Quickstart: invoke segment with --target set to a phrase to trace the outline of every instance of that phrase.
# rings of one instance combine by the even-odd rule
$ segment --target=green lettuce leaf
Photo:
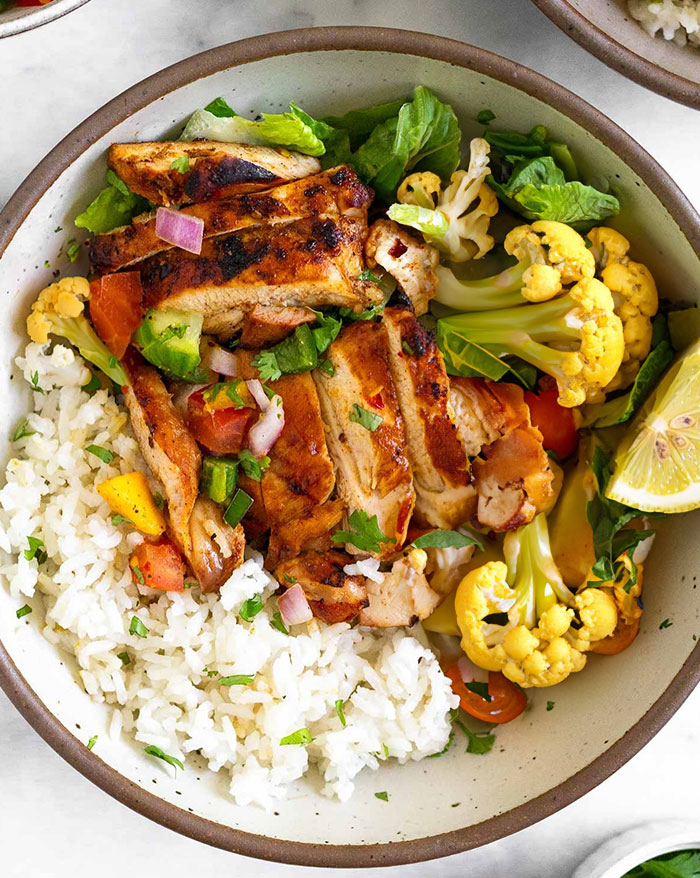
[[[129,224],[134,216],[149,210],[151,206],[148,200],[130,191],[124,183],[113,171],[107,170],[107,177],[108,184],[84,210],[75,219],[75,225],[94,234],[102,234],[120,226]]]
[[[334,128],[347,132],[351,147],[355,149],[367,138],[376,126],[398,115],[401,108],[410,98],[396,100],[364,109],[352,110],[342,116],[327,116],[323,121]]]
[[[396,203],[391,205],[387,212],[389,218],[401,224],[415,228],[429,238],[442,237],[449,231],[449,221],[443,212],[428,208],[407,204]]]
[[[562,185],[548,185],[536,186],[530,183],[513,195],[514,200],[521,206],[518,212],[527,218],[533,220],[548,220],[562,222],[580,230],[587,230],[594,224],[619,213],[620,205],[617,198],[577,181],[573,181]]]

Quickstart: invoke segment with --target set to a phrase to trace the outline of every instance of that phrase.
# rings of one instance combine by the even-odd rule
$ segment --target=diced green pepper
[[[253,503],[253,499],[242,489],[237,489],[228,507],[224,513],[224,520],[232,527],[236,527],[243,518]]]

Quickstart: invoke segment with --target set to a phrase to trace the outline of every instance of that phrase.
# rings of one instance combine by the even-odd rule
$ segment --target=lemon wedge
[[[677,513],[700,507],[700,340],[696,340],[675,362],[638,414],[615,454],[614,471],[606,490],[607,497],[643,511],[652,512]]]

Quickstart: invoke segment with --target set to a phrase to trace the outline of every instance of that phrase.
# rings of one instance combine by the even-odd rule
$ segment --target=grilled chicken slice
[[[365,249],[367,261],[370,267],[378,265],[394,277],[400,289],[410,300],[417,316],[427,313],[430,300],[436,295],[437,281],[435,270],[439,260],[438,251],[408,229],[391,220],[380,219],[371,226]]]
[[[203,332],[207,334],[213,335],[223,341],[228,341],[239,332],[242,327],[245,317],[245,312],[239,309],[228,310],[205,316],[203,322]]]
[[[427,618],[439,604],[441,599],[430,587],[424,572],[427,560],[426,553],[420,549],[413,549],[395,562],[380,584],[367,579],[366,584],[369,606],[360,613],[359,623],[366,626],[383,628],[414,625],[417,621]]]
[[[389,351],[385,327],[378,323],[358,322],[346,327],[331,346],[329,355],[335,370],[332,376],[315,369],[313,374],[319,397],[328,446],[336,471],[338,494],[348,507],[349,514],[357,510],[365,513],[371,518],[376,515],[379,528],[390,542],[385,543],[375,557],[386,558],[404,543],[415,500],[411,471],[406,454],[406,439],[404,425],[389,365]],[[372,429],[357,422],[357,408],[381,418],[381,422]],[[349,543],[346,550],[356,554],[357,549]]]
[[[205,240],[199,257],[176,248],[139,262],[145,306],[201,312],[206,317],[234,309],[249,310],[257,304],[280,306],[313,307],[337,305],[361,310],[368,305],[384,301],[377,285],[357,279],[363,268],[362,248],[366,234],[366,223],[360,219],[341,217],[336,219],[309,219],[281,225],[255,227]]]
[[[306,516],[283,523],[272,528],[270,535],[265,565],[273,569],[279,562],[287,560],[308,551],[325,552],[334,547],[330,536],[340,525],[344,511],[344,504],[339,500],[331,500],[311,510]]]
[[[244,561],[245,537],[241,524],[232,529],[223,519],[222,507],[201,495],[196,501],[189,523],[191,546],[187,559],[204,593],[218,591],[231,575]]]
[[[256,350],[277,343],[293,332],[296,327],[306,323],[316,322],[316,314],[310,309],[294,307],[279,307],[260,305],[256,305],[245,317],[240,340],[240,346],[247,349]]]
[[[322,553],[309,552],[281,563],[275,568],[274,575],[284,585],[299,582],[315,616],[330,624],[351,621],[367,604],[367,591],[364,577],[345,574],[343,567],[353,562],[349,556],[339,551],[330,551]]]
[[[161,482],[167,502],[172,535],[188,559],[192,549],[189,522],[197,499],[201,457],[197,444],[189,432],[183,420],[174,407],[169,393],[156,369],[146,364],[134,348],[129,348],[123,360],[123,365],[131,383],[123,388],[124,400],[129,412],[133,429],[145,460],[153,473]]]
[[[279,224],[311,217],[348,216],[366,220],[367,209],[372,199],[372,192],[360,182],[356,174],[347,165],[261,192],[234,195],[218,200],[209,200],[183,208],[183,213],[202,219],[205,238],[228,233],[252,226]],[[93,270],[100,273],[116,271],[172,247],[155,234],[155,214],[143,214],[128,225],[97,236],[91,242],[90,257]]]
[[[192,142],[183,141],[124,143],[111,145],[108,152],[108,165],[126,184],[131,190],[157,204],[166,206],[200,202],[241,193],[256,192],[317,173],[321,168],[318,159],[285,150],[268,147],[200,140]],[[173,162],[186,157],[189,161],[189,169],[183,173],[173,167]]]
[[[418,524],[450,529],[468,520],[473,513],[476,499],[469,472],[469,463],[452,417],[449,395],[449,382],[435,336],[423,327],[409,310],[391,307],[385,310],[384,318],[390,354],[389,362],[406,430],[408,458],[411,464],[416,495],[415,516]]]
[[[452,397],[461,433],[469,454],[482,454],[472,462],[473,481],[478,497],[477,518],[480,523],[498,532],[514,529],[531,521],[538,512],[546,508],[553,493],[553,474],[544,448],[540,431],[532,425],[522,389],[513,384],[487,382],[482,379],[454,378],[452,382]]]

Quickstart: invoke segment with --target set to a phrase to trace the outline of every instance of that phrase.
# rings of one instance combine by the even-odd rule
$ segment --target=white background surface
[[[94,0],[75,13],[37,30],[0,42],[0,206],[50,148],[95,109],[135,82],[169,64],[207,48],[250,35],[294,27],[359,24],[403,27],[462,39],[513,58],[564,84],[610,116],[655,156],[700,210],[700,175],[698,171],[700,115],[645,90],[609,70],[558,31],[528,0],[283,0]],[[131,872],[153,878],[205,875],[244,878],[330,876],[332,870],[314,870],[259,863],[211,849],[167,831],[124,808],[71,769],[38,737],[0,693],[0,878],[123,878]],[[547,820],[516,835],[476,851],[429,864],[368,871],[371,876],[498,878],[567,878],[581,859],[611,834],[648,819],[663,817],[700,817],[700,697],[698,690],[640,755],[592,793]],[[640,667],[641,674],[653,674],[653,668]]]

